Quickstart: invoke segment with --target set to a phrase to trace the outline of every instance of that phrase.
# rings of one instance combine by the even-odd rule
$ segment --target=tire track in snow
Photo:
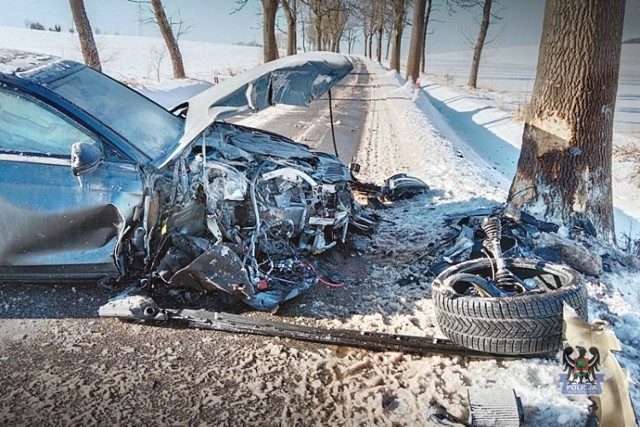
[[[368,63],[368,67],[371,77],[370,100],[370,107],[365,124],[364,136],[358,154],[358,160],[363,168],[362,176],[367,180],[382,183],[387,178],[395,173],[418,171],[424,168],[428,156],[419,140],[406,133],[406,119],[403,113],[414,107],[411,98],[402,87],[391,90],[386,89],[392,84],[384,80],[396,80],[391,72],[383,74],[372,69],[377,66]],[[406,104],[399,108],[395,105],[391,106],[389,100]]]
[[[394,133],[389,122],[386,118],[388,111],[386,100],[382,98],[382,94],[378,75],[370,71],[369,66],[366,67],[370,75],[370,88],[369,93],[370,105],[365,124],[365,129],[363,133],[365,136],[361,142],[357,157],[358,161],[362,167],[362,176],[368,180],[381,184],[390,174],[389,172],[397,169],[399,161],[397,154],[391,145]]]
[[[381,183],[388,177],[396,173],[405,172],[422,179],[433,189],[437,189],[447,199],[468,200],[474,196],[503,202],[507,186],[503,177],[493,170],[480,158],[468,150],[465,142],[450,136],[451,132],[440,133],[440,120],[433,108],[428,103],[428,99],[416,98],[412,87],[406,86],[395,72],[385,72],[379,65],[368,62],[367,67],[371,72],[370,110],[366,121],[364,135],[358,155],[362,168],[361,179]]]

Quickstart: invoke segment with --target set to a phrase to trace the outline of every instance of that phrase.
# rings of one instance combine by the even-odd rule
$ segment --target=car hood
[[[313,52],[291,56],[264,64],[234,77],[208,89],[189,99],[184,105],[187,109],[184,132],[176,145],[160,158],[154,161],[155,166],[161,168],[177,157],[199,135],[216,120],[226,118],[248,110],[254,112],[273,105],[280,104],[303,106],[320,97],[346,76],[354,68],[347,56],[326,52]]]

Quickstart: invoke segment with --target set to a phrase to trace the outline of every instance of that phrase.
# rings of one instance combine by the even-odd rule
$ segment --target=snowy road
[[[280,106],[273,107],[253,115],[237,120],[245,125],[264,129],[281,134],[308,145],[315,150],[335,154],[330,123],[329,101],[327,94],[320,99],[311,103],[308,107]],[[353,58],[354,70],[332,90],[332,104],[335,136],[338,155],[342,161],[348,164],[356,156],[362,135],[363,127],[369,106],[369,74],[363,61],[358,58]]]
[[[264,338],[97,319],[95,310],[111,294],[93,285],[36,287],[0,285],[0,387],[5,391],[0,399],[0,425],[33,424],[88,424],[337,425],[435,425],[429,417],[439,403],[461,418],[468,415],[466,392],[468,386],[513,388],[522,397],[527,425],[583,426],[587,399],[562,396],[557,379],[563,368],[557,360],[474,361],[443,356],[423,357],[393,353],[382,353]],[[326,257],[342,268],[345,287],[337,289],[315,286],[309,293],[286,304],[281,314],[296,322],[421,335],[437,334],[430,295],[431,279],[425,272],[426,266],[414,262],[438,236],[444,215],[503,202],[507,181],[455,135],[423,95],[414,98],[413,88],[403,85],[397,75],[367,61],[364,65],[335,94],[341,158],[354,155],[363,166],[361,177],[379,182],[395,172],[407,172],[424,180],[432,187],[430,193],[379,212],[384,221],[371,241],[358,236]],[[591,286],[591,313],[612,319],[623,343],[622,362],[637,377],[639,317],[636,309],[640,286],[633,276],[608,276]],[[328,135],[327,104],[321,100],[309,116],[293,118],[290,107],[271,108],[242,122],[292,135],[315,147],[326,149]],[[632,385],[633,401],[640,400],[638,385]]]

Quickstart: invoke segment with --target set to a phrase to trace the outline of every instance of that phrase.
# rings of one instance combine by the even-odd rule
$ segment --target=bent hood
[[[216,120],[226,118],[248,110],[255,111],[277,104],[304,106],[323,95],[349,73],[353,69],[353,65],[346,56],[327,52],[314,52],[287,57],[267,63],[236,76],[206,90],[191,98],[185,103],[188,107],[184,131],[176,146],[154,162],[154,165],[161,168],[174,159],[202,132]]]

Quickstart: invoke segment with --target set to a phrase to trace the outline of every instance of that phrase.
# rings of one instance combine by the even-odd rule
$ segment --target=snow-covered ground
[[[466,86],[469,60],[466,53],[460,52],[432,55],[428,57],[429,70],[422,80],[422,87],[433,106],[438,110],[450,127],[454,128],[458,136],[494,168],[510,181],[515,172],[519,155],[523,123],[514,119],[530,99],[534,84],[537,53],[537,46],[524,46],[498,49],[489,49],[482,65],[477,90],[471,90]],[[640,93],[640,44],[624,44],[623,48],[614,123],[614,148],[640,147]],[[640,236],[640,192],[633,176],[633,163],[626,157],[616,156],[613,163],[615,222],[619,241],[625,241],[627,235],[637,240]]]
[[[377,65],[370,65],[371,69],[378,67],[371,95],[381,107],[373,109],[366,127],[370,133],[370,138],[364,138],[359,156],[366,177],[379,181],[394,170],[406,171],[424,180],[432,187],[432,194],[424,205],[413,203],[392,212],[393,217],[385,217],[397,224],[374,237],[375,245],[394,249],[400,241],[418,245],[420,235],[438,226],[444,214],[489,206],[504,201],[514,166],[510,152],[515,149],[518,124],[491,105],[482,110],[489,115],[493,110],[493,118],[464,113],[478,109],[468,106],[478,101],[478,96],[471,91],[429,82],[423,90],[415,92],[394,72],[389,72]],[[553,361],[470,362],[462,369],[456,365],[446,366],[438,357],[412,362],[412,368],[396,366],[399,371],[436,372],[434,395],[446,396],[450,399],[464,401],[464,386],[496,386],[516,389],[526,403],[528,425],[581,425],[584,419],[585,400],[566,398],[558,388],[558,363]],[[338,325],[413,334],[434,334],[433,307],[430,300],[424,298],[425,290],[424,283],[399,285],[397,280],[408,271],[379,264],[369,279],[383,295],[369,303],[376,305],[376,314],[358,315]],[[590,284],[590,319],[604,319],[610,322],[622,342],[623,351],[617,357],[630,373],[632,395],[637,411],[640,400],[638,354],[640,317],[637,308],[640,298],[640,276],[635,272],[619,273],[601,275],[601,279]],[[464,107],[450,115],[440,115],[431,100],[436,97],[429,90]],[[476,143],[493,143],[496,151],[478,149]],[[468,136],[463,127],[476,126],[475,138]],[[502,120],[502,126],[490,126]],[[480,136],[481,131],[493,137]]]
[[[480,90],[464,88],[467,63],[457,53],[429,57],[430,74],[422,79],[422,90],[416,91],[378,64],[368,63],[371,79],[371,107],[358,157],[364,178],[379,182],[393,173],[405,171],[426,181],[432,189],[428,197],[392,210],[394,225],[374,238],[374,245],[393,248],[400,243],[421,248],[420,236],[439,225],[444,214],[503,203],[518,159],[522,124],[513,119],[532,91],[536,60],[531,48],[510,48],[488,54],[481,69]],[[389,353],[370,355],[361,361],[348,354],[300,352],[271,344],[255,354],[256,361],[275,357],[292,359],[303,380],[317,378],[321,370],[325,384],[310,383],[309,387],[347,400],[351,413],[327,415],[325,404],[315,393],[309,396],[320,419],[340,424],[426,424],[425,415],[437,400],[458,416],[464,412],[467,386],[497,386],[515,389],[524,402],[528,425],[583,425],[586,407],[586,398],[570,398],[561,394],[557,378],[562,369],[557,361],[540,359],[502,362],[490,361],[463,361],[446,357],[413,357]],[[388,266],[382,261],[365,280],[378,295],[364,302],[375,309],[326,324],[414,334],[434,334],[433,306],[429,297],[430,283],[397,285],[403,270],[397,266]],[[609,321],[623,344],[618,358],[630,374],[632,398],[637,412],[640,408],[639,366],[640,330],[640,276],[633,272],[606,273],[590,285],[590,320],[600,318]],[[103,56],[105,72],[136,87],[168,106],[194,90],[194,81],[171,81],[168,55],[161,60],[158,80],[159,39],[103,35],[98,40]],[[258,64],[260,49],[182,41],[187,75],[208,85],[215,76],[225,77]],[[640,127],[638,55],[639,46],[624,46],[620,96],[617,107],[615,145],[639,144]],[[0,27],[0,46],[35,51],[81,59],[74,35]],[[629,181],[629,163],[619,162],[614,165],[616,218],[620,232],[640,232],[640,189]],[[288,113],[287,108],[272,108],[245,121],[255,126],[265,125],[276,115]],[[382,399],[388,394],[395,396],[397,409],[386,411]],[[325,313],[332,314],[333,307],[324,307]],[[248,376],[245,381],[259,381]]]

